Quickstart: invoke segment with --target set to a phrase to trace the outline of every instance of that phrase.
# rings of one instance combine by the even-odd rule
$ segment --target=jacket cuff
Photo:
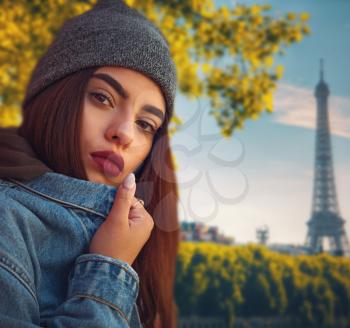
[[[119,312],[121,311],[127,318],[130,318],[134,304],[138,295],[139,287],[139,278],[137,273],[128,263],[121,260],[98,254],[89,253],[81,255],[77,258],[74,265],[74,269],[70,272],[69,277],[68,298],[75,297],[85,297],[94,299],[112,307]]]

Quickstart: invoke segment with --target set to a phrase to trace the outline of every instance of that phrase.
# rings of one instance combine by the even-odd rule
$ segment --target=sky
[[[348,200],[350,193],[350,67],[349,63],[350,43],[350,0],[298,0],[254,1],[246,0],[245,3],[252,4],[271,3],[273,15],[279,15],[289,12],[309,12],[311,35],[305,37],[302,41],[287,48],[285,56],[277,58],[277,64],[284,65],[284,76],[279,82],[274,98],[274,112],[270,114],[265,113],[257,120],[246,121],[244,129],[238,132],[230,139],[223,139],[220,135],[214,119],[207,114],[211,107],[202,99],[190,101],[180,94],[176,96],[175,110],[185,123],[182,129],[172,139],[171,144],[179,165],[178,178],[180,194],[179,211],[181,221],[203,222],[210,226],[218,226],[221,233],[233,237],[237,243],[256,242],[256,228],[267,225],[269,229],[269,243],[304,244],[307,233],[307,223],[311,214],[315,148],[316,107],[314,89],[319,80],[319,59],[324,57],[325,79],[330,89],[329,109],[333,163],[337,196],[341,217],[346,221],[345,230],[350,240],[350,204]],[[239,1],[223,1],[216,1],[217,6],[225,5],[232,6]]]

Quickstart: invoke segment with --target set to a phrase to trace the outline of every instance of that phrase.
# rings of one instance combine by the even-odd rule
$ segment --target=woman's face
[[[102,67],[97,70],[89,81],[84,97],[84,103],[82,115],[82,129],[80,143],[83,164],[89,181],[112,185],[117,187],[129,173],[133,172],[143,163],[151,148],[155,132],[161,127],[165,114],[165,101],[160,88],[155,82],[141,73],[130,69],[119,67]],[[124,165],[122,171],[118,170],[116,165],[105,158],[113,159],[113,153],[120,155],[123,159]],[[97,153],[104,151],[108,153]]]

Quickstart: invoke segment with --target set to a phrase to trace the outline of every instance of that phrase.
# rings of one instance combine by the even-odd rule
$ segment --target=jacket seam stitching
[[[36,285],[31,281],[31,280],[25,269],[19,264],[18,264],[13,260],[11,255],[7,254],[6,252],[0,251],[0,263],[1,263],[6,267],[10,269],[14,272],[30,287],[33,292],[35,288],[31,288]],[[17,273],[15,269],[19,269]],[[11,265],[15,268],[13,269],[12,267],[11,269]]]
[[[8,187],[13,188],[14,186],[14,184],[7,181],[2,178],[0,178],[0,186],[4,187]]]
[[[76,294],[72,297],[80,297],[92,299],[99,302],[109,306],[118,312],[128,324],[128,327],[130,327],[130,325],[129,321],[123,311],[117,306],[112,303],[94,295],[84,294]]]
[[[103,218],[105,218],[106,217],[102,214],[93,210],[89,209],[85,207],[74,204],[64,201],[63,201],[47,195],[27,186],[16,180],[11,178],[9,178],[9,180],[26,190],[38,195],[39,195],[46,199],[56,202],[60,204],[66,205],[68,207],[73,208],[71,207],[86,211],[99,216]]]
[[[18,273],[14,271],[1,261],[1,257],[0,259],[0,267],[4,268],[6,270],[11,274],[27,289],[34,299],[37,304],[38,305],[39,305],[38,301],[34,292],[28,284],[23,279]]]
[[[134,306],[133,308],[135,309],[134,313],[135,312],[136,319],[135,319],[137,322],[139,326],[139,327],[143,327],[143,324],[142,326],[141,321],[138,309],[137,303],[135,301]]]

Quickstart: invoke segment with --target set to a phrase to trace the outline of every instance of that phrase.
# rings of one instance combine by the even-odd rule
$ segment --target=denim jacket
[[[139,279],[135,270],[127,262],[98,254],[88,253],[90,240],[109,212],[113,204],[116,188],[108,185],[77,179],[53,172],[48,172],[28,181],[21,181],[11,178],[0,179],[0,327],[9,328],[44,327],[85,328],[142,327],[136,303],[136,299],[139,291]]]

